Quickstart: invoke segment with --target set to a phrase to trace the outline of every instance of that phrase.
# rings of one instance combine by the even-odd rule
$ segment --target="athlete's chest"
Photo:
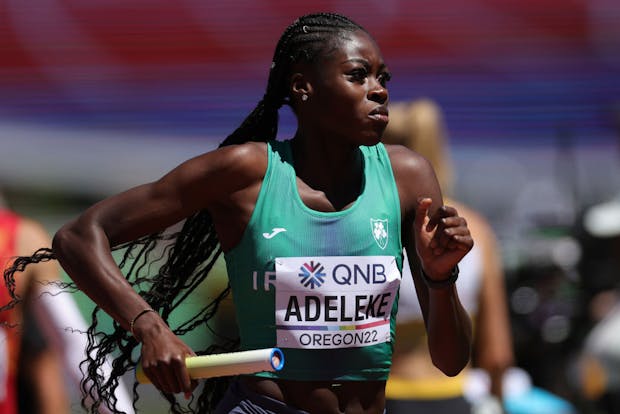
[[[323,212],[336,212],[345,210],[352,206],[360,196],[362,192],[362,180],[361,175],[358,177],[337,180],[328,186],[312,186],[299,177],[295,177],[295,186],[294,190],[298,195],[302,203],[307,207],[312,210]]]

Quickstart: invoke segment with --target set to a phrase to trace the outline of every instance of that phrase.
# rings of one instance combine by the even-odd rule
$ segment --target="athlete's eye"
[[[359,68],[352,70],[349,74],[349,75],[352,81],[357,82],[364,82],[368,75],[368,71],[364,68]]]
[[[385,87],[392,77],[391,73],[386,71],[379,74],[378,78],[377,78],[380,84],[384,87]]]

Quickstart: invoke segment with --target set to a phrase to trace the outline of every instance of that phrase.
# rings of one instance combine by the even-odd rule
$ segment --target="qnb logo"
[[[312,289],[319,287],[324,283],[326,275],[324,272],[324,266],[317,262],[316,265],[313,260],[309,262],[311,264],[305,263],[300,267],[301,273],[297,274],[301,278],[300,282],[304,287],[308,287],[308,286]]]

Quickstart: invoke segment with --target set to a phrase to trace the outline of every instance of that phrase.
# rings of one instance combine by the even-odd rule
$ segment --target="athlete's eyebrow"
[[[341,63],[360,63],[367,67],[371,66],[370,65],[368,61],[366,59],[362,58],[352,58],[344,61]]]
[[[369,70],[371,65],[370,65],[369,61],[363,58],[352,58],[344,61],[341,63],[359,63],[363,65],[367,70]],[[379,67],[379,72],[385,71],[388,69],[387,68],[386,64],[382,62]]]

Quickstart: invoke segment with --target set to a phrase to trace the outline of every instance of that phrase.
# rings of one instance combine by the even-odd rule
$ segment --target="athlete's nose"
[[[383,85],[374,77],[371,86],[368,93],[368,99],[375,102],[382,104],[386,103],[388,99],[389,94],[387,88]]]

